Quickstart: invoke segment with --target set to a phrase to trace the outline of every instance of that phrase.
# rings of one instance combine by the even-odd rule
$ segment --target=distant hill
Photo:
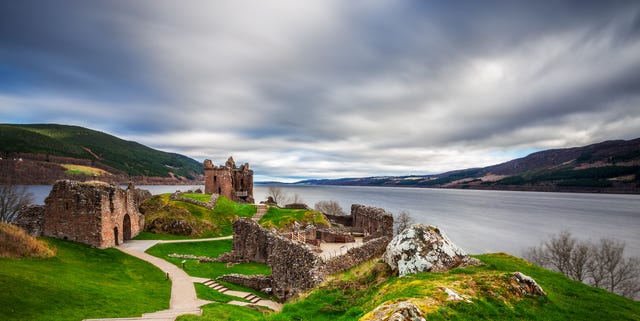
[[[348,178],[325,180],[307,180],[295,184],[332,185],[429,187],[514,190],[585,192],[640,193],[640,138],[630,140],[620,140],[608,141],[581,147],[547,150],[533,153],[525,157],[499,164],[482,168],[475,168],[453,171],[435,175],[421,175],[393,177],[389,176],[360,178]]]
[[[77,126],[50,124],[15,125],[11,124],[0,124],[0,157],[2,157],[0,172],[4,176],[12,176],[17,183],[28,184],[49,184],[57,179],[66,178],[85,178],[90,177],[113,182],[125,182],[131,179],[140,183],[176,183],[200,180],[203,174],[202,163],[182,155],[156,150],[133,141],[127,141],[105,133]]]

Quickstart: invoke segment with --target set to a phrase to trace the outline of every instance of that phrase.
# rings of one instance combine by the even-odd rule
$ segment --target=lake
[[[434,189],[381,187],[326,186],[280,186],[291,197],[296,194],[311,207],[320,200],[336,200],[349,213],[351,204],[355,203],[381,207],[393,213],[407,210],[416,222],[439,226],[451,240],[471,253],[504,252],[519,255],[530,246],[536,245],[550,236],[567,229],[580,239],[615,238],[626,242],[626,255],[640,256],[640,195],[561,193]],[[178,189],[185,190],[201,186],[139,186],[150,190],[153,194],[173,192]],[[50,190],[50,186],[29,186],[38,203],[42,203]],[[268,186],[256,185],[254,189],[254,198],[258,201],[266,199]]]

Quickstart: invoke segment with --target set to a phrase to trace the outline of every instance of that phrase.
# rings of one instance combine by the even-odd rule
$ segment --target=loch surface
[[[526,192],[380,187],[322,186],[308,186],[282,185],[281,189],[291,197],[296,194],[311,207],[320,200],[336,200],[348,213],[353,203],[381,207],[393,213],[408,211],[416,222],[438,226],[457,244],[472,253],[503,252],[519,255],[526,249],[546,239],[552,234],[567,230],[577,237],[596,241],[602,238],[614,238],[626,242],[626,255],[640,256],[640,195]],[[153,194],[173,192],[178,189],[185,190],[199,186],[139,186],[150,190]],[[30,186],[37,203],[42,204],[49,191],[50,186]],[[254,198],[258,201],[266,199],[268,186],[256,185],[254,189]]]

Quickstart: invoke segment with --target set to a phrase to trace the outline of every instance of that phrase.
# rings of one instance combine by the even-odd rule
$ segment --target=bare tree
[[[281,205],[285,203],[286,203],[287,197],[288,199],[287,194],[283,191],[281,187],[277,186],[269,186],[267,193],[267,197],[271,197],[276,204]]]
[[[291,199],[289,199],[287,203],[292,204],[300,204],[304,203],[304,201],[300,196],[299,194],[295,193]]]
[[[401,211],[399,214],[395,215],[394,220],[395,233],[398,234],[410,227],[411,225],[415,223],[415,221],[408,211]]]
[[[11,223],[18,214],[21,209],[25,206],[33,203],[33,194],[29,192],[25,186],[19,186],[9,184],[5,185],[0,185],[0,222]]]
[[[343,209],[336,200],[325,200],[317,203],[316,203],[314,207],[316,211],[323,212],[321,213],[332,215],[346,215],[345,211]]]
[[[551,236],[550,240],[528,250],[525,254],[525,258],[534,263],[560,272],[575,280],[583,282],[593,286],[603,288],[615,293],[634,299],[640,295],[640,258],[624,258],[625,243],[611,239],[602,239],[595,244],[573,238],[568,231],[564,231],[557,235]]]

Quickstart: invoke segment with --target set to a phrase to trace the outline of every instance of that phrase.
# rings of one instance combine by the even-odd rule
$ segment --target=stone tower
[[[253,171],[249,169],[249,163],[237,167],[232,157],[229,157],[225,165],[215,166],[212,161],[208,159],[204,161],[203,165],[205,174],[205,194],[219,194],[237,202],[254,203],[253,194]]]

